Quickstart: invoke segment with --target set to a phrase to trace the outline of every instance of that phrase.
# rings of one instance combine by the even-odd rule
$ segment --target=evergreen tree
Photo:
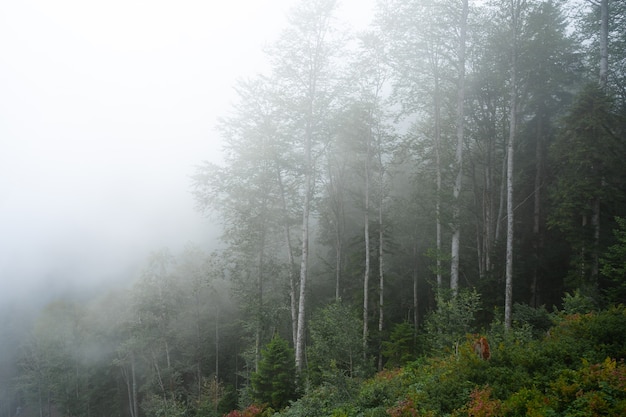
[[[294,400],[296,395],[296,372],[293,349],[290,348],[287,341],[276,334],[271,341],[262,351],[258,371],[253,373],[251,377],[252,391],[252,397],[255,402],[268,405],[278,411],[288,405],[290,401]]]
[[[608,219],[612,221],[611,209],[622,193],[621,188],[624,171],[622,157],[625,151],[624,140],[616,134],[617,119],[614,113],[610,97],[596,84],[589,84],[580,94],[563,122],[563,128],[559,136],[551,149],[551,157],[556,170],[556,179],[551,189],[552,209],[549,219],[549,225],[563,232],[571,247],[569,287],[589,287],[594,291],[598,288],[599,256],[601,252],[600,229],[601,221]]]

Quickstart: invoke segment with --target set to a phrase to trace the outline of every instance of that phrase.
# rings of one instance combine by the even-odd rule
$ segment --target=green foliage
[[[422,358],[401,368],[382,372],[362,383],[359,390],[352,396],[338,397],[330,385],[320,386],[303,397],[281,415],[296,416],[335,416],[339,417],[376,416],[409,417],[450,415],[455,416],[533,416],[537,417],[599,415],[620,416],[626,411],[626,368],[622,360],[626,357],[626,308],[616,307],[595,313],[568,315],[562,312],[556,318],[556,324],[539,338],[522,329],[531,329],[528,323],[518,324],[518,329],[493,335],[491,346],[492,356],[490,360],[479,359],[473,350],[474,335],[468,335],[459,343],[457,353],[439,352],[428,358]],[[545,311],[532,312],[522,309],[522,316],[529,318],[545,317]],[[501,323],[496,323],[493,329],[502,329]]]
[[[386,367],[394,367],[403,365],[413,359],[415,354],[415,343],[416,337],[415,330],[412,324],[406,321],[394,325],[388,341],[382,341],[382,354],[387,360]]]
[[[615,359],[606,358],[603,362],[592,364],[585,360],[579,370],[563,370],[556,380],[550,386],[550,392],[556,411],[563,415],[570,415],[574,416],[591,415],[620,416],[626,415],[626,367],[622,360],[618,363]]]
[[[327,384],[323,384],[312,389],[305,395],[294,402],[280,414],[284,417],[325,417],[332,415],[336,412],[338,416],[348,415],[350,416],[355,415],[349,410],[353,409],[347,403],[346,399],[340,394],[338,396],[338,391],[334,386]]]
[[[251,377],[252,391],[253,400],[261,404],[266,404],[277,410],[284,408],[291,401],[295,399],[296,393],[296,371],[293,351],[285,340],[278,335],[275,335],[270,343],[263,349],[258,372],[253,373]]]
[[[311,337],[311,344],[308,353],[310,363],[309,368],[314,385],[328,378],[333,378],[338,373],[342,373],[350,377],[362,376],[365,371],[366,365],[363,358],[362,335],[361,336],[362,322],[347,304],[340,301],[336,301],[318,310],[314,313],[309,325]]]
[[[624,141],[615,134],[617,121],[610,98],[605,91],[595,84],[589,84],[580,93],[564,120],[564,127],[551,149],[552,162],[556,170],[556,179],[550,191],[552,204],[548,221],[550,226],[556,228],[565,234],[572,253],[569,285],[574,288],[586,285],[596,286],[593,269],[601,252],[592,217],[598,215],[599,205],[615,202],[622,186]]]
[[[455,298],[450,294],[437,296],[437,309],[430,314],[426,321],[425,327],[427,334],[427,341],[433,351],[452,350],[465,336],[465,335],[474,331],[475,320],[475,316],[480,307],[480,296],[476,290],[462,290]]]
[[[573,294],[567,292],[562,300],[563,304],[562,310],[564,314],[568,315],[579,314],[583,314],[588,313],[592,311],[596,308],[596,302],[589,296],[584,295],[580,289],[576,289]]]
[[[188,410],[186,406],[180,402],[172,399],[168,399],[155,395],[151,394],[143,401],[141,406],[146,415],[158,417],[184,417],[188,415]]]
[[[551,315],[544,306],[538,308],[534,308],[525,304],[515,303],[513,307],[513,318],[514,326],[518,328],[525,325],[528,325],[534,337],[538,337],[544,334],[553,324]]]
[[[626,218],[616,218],[617,228],[612,231],[617,242],[608,248],[601,260],[601,274],[613,284],[605,290],[608,297],[611,302],[618,303],[626,303]]]

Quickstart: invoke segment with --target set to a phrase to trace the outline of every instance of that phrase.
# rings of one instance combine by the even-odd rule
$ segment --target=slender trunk
[[[202,390],[201,360],[202,356],[202,334],[200,316],[201,316],[200,307],[201,304],[199,294],[199,289],[195,287],[194,292],[194,302],[195,306],[194,310],[195,320],[195,354],[194,352],[195,360],[196,371],[197,393],[198,397],[200,397]]]
[[[378,220],[379,234],[378,238],[379,242],[379,313],[378,331],[379,335],[379,340],[382,340],[382,334],[384,326],[384,225],[383,220],[384,198],[384,174],[382,158],[382,148],[379,134],[377,142],[378,142],[378,162],[380,171],[379,176],[379,201]],[[378,370],[382,370],[382,347],[379,341],[379,347]]]
[[[259,254],[257,277],[257,311],[255,337],[255,369],[257,373],[259,371],[260,353],[262,341],[262,326],[263,304],[263,284],[264,246],[264,242],[261,242],[261,248]]]
[[[606,87],[608,75],[608,48],[609,16],[609,0],[600,0],[600,33],[599,37],[600,49],[600,64],[599,79],[600,87],[604,89]]]
[[[343,245],[343,221],[344,214],[342,197],[335,178],[335,174],[340,180],[342,175],[338,172],[337,174],[333,173],[333,163],[329,156],[328,169],[328,175],[329,181],[328,192],[331,198],[331,209],[334,216],[335,259],[335,300],[339,301],[341,294],[340,288],[342,267]]]
[[[215,333],[215,377],[216,381],[219,381],[219,363],[220,349],[219,326],[219,319],[220,319],[219,315],[220,311],[219,306],[216,302],[216,310]]]
[[[600,48],[600,61],[599,82],[601,89],[606,89],[608,78],[608,64],[609,20],[609,0],[600,0],[599,4],[600,8],[600,18],[601,22],[599,38]],[[591,273],[591,278],[594,285],[597,285],[599,272],[599,256],[598,252],[600,241],[600,198],[596,197],[593,202],[591,223],[593,228],[594,243]]]
[[[460,26],[458,58],[458,78],[456,130],[457,142],[455,163],[457,172],[453,190],[452,227],[451,258],[451,270],[450,287],[455,297],[458,293],[459,276],[460,239],[461,237],[460,218],[460,196],[462,184],[463,172],[464,119],[465,72],[466,37],[468,10],[468,0],[462,0],[462,12]]]
[[[414,239],[413,246],[413,257],[414,261],[413,270],[413,313],[414,335],[418,334],[417,333],[419,322],[419,313],[418,309],[419,305],[418,296],[418,258],[417,241],[418,240]]]
[[[132,390],[131,417],[138,417],[138,408],[137,388],[138,390],[137,383],[136,374],[135,357],[134,352],[131,352],[131,370]]]
[[[365,250],[365,267],[363,285],[363,332],[362,339],[364,360],[367,356],[367,344],[369,331],[368,327],[369,309],[369,290],[370,268],[370,250],[369,227],[369,203],[370,183],[369,179],[370,173],[370,151],[371,132],[368,132],[366,146],[365,177],[365,199],[364,228]]]
[[[498,208],[498,212],[495,225],[494,242],[500,242],[502,233],[502,224],[504,219],[504,215],[506,203],[506,178],[508,155],[508,146],[505,150],[505,154],[502,160],[502,166],[501,170],[502,174],[502,178],[500,184],[499,203]]]
[[[538,290],[539,268],[539,261],[543,248],[543,244],[541,236],[541,211],[543,164],[543,120],[541,115],[543,114],[543,108],[540,107],[538,112],[536,145],[535,154],[535,163],[536,167],[534,185],[534,198],[533,221],[533,237],[534,263],[531,287],[531,296],[530,305],[534,307],[538,307]]]
[[[434,96],[435,128],[435,151],[436,173],[436,208],[435,212],[436,218],[436,272],[437,294],[443,288],[442,267],[442,263],[441,256],[443,252],[442,245],[441,203],[442,187],[441,148],[441,110],[440,97],[439,78],[436,70],[434,83],[435,87]]]
[[[298,311],[297,331],[295,351],[295,362],[297,371],[301,372],[303,368],[304,346],[305,305],[306,297],[306,287],[308,272],[309,232],[310,200],[311,199],[313,175],[312,156],[312,100],[309,104],[309,118],[306,129],[305,158],[306,169],[305,176],[305,181],[304,198],[302,214],[302,247],[300,271],[300,289]]]
[[[514,167],[514,150],[516,133],[517,113],[517,40],[518,19],[520,11],[520,7],[519,0],[511,0],[512,33],[511,76],[509,130],[509,139],[507,147],[507,227],[506,254],[505,301],[505,328],[510,330],[512,323],[512,299],[513,277],[513,255],[514,233],[514,183],[513,179]]]
[[[39,388],[38,390],[39,408],[39,413],[40,417],[43,417],[44,408],[43,401],[43,396],[41,391],[41,387],[37,387]],[[133,417],[135,416],[130,416]]]
[[[476,180],[475,164],[471,160],[471,175],[474,193],[474,203],[476,215],[476,251],[479,275],[480,279],[484,279],[486,271],[485,260],[485,227],[486,229],[485,220],[485,209],[484,190],[481,192]],[[478,213],[482,213],[482,217],[478,217]],[[483,198],[481,200],[481,194]]]
[[[280,169],[277,164],[276,172],[281,198],[281,207],[283,215],[283,230],[287,251],[289,267],[289,285],[290,307],[291,316],[292,338],[293,346],[296,346],[297,322],[297,308],[296,285],[295,279],[296,273],[295,260],[293,254],[293,249],[291,239],[289,223],[289,213],[287,207],[284,186]]]
[[[597,286],[598,282],[599,270],[599,255],[600,233],[600,214],[601,202],[600,197],[595,197],[592,204],[592,210],[591,223],[593,230],[593,249],[592,254],[591,277],[591,281],[594,286]]]
[[[494,179],[493,181],[494,169],[493,165],[495,160],[495,135],[494,133],[489,141],[487,155],[487,162],[484,177],[484,185],[485,189],[483,198],[485,230],[484,251],[485,274],[489,275],[492,269],[492,254],[495,230],[494,219],[495,206],[494,197],[495,193],[493,189]]]
[[[336,244],[335,253],[336,258],[335,275],[335,300],[339,302],[340,296],[340,282],[342,263],[342,244],[341,233],[339,229],[339,225],[337,225],[336,230],[336,235],[335,237],[336,241],[335,246]]]

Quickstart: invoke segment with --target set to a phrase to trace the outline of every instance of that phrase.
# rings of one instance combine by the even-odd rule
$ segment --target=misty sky
[[[215,226],[195,212],[189,178],[202,160],[219,160],[219,139],[213,129],[217,117],[225,114],[234,98],[232,87],[236,79],[265,70],[263,46],[271,43],[282,27],[294,0],[189,0],[169,1],[147,0],[18,0],[0,2],[0,285],[0,297],[49,290],[52,285],[78,286],[80,282],[130,279],[150,251],[168,247],[176,253],[191,241],[210,249],[217,234]],[[359,28],[369,21],[372,1],[345,0],[341,16]]]

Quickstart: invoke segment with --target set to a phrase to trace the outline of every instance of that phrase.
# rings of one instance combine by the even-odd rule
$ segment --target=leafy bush
[[[474,326],[475,316],[480,306],[480,295],[474,290],[471,291],[463,290],[457,296],[447,295],[440,295],[437,300],[437,309],[430,314],[427,319],[425,325],[428,339],[427,340],[432,352],[441,352],[447,349],[452,351],[457,344],[464,339],[466,334],[475,332]]]

